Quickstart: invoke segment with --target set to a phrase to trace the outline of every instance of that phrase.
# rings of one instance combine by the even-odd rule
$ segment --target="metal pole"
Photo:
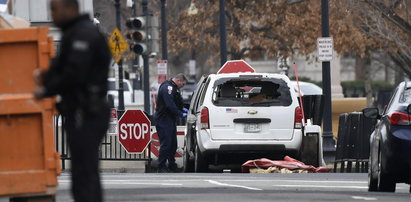
[[[144,110],[147,114],[151,114],[150,107],[150,101],[149,76],[149,53],[144,53],[142,57],[143,57],[144,68],[143,71],[144,71],[143,74],[144,98]],[[143,16],[147,17],[148,15],[148,0],[142,0]]]
[[[335,150],[335,143],[333,138],[332,123],[331,88],[331,80],[330,61],[322,61],[322,79],[324,99],[324,114],[323,125],[324,123],[323,130],[324,130],[323,135],[323,148],[324,156],[327,162],[333,161],[333,158]],[[321,15],[322,25],[322,37],[330,37],[329,28],[329,5],[328,0],[321,0],[321,11],[322,17]]]
[[[220,17],[219,15],[220,21],[220,47],[221,61],[221,65],[224,65],[227,60],[227,54],[226,35],[226,31],[225,12],[225,0],[220,0]]]
[[[168,33],[167,27],[167,23],[166,18],[167,20],[166,0],[161,0],[161,28],[162,46],[162,59],[164,60],[168,60],[168,56],[167,39],[167,31]]]
[[[122,59],[118,62],[119,80],[118,99],[118,114],[121,116],[123,113],[125,109],[124,104],[124,95],[123,76],[123,69],[122,65],[123,61]],[[120,0],[115,0],[116,16],[116,24],[117,28],[121,31],[121,25],[120,6]]]

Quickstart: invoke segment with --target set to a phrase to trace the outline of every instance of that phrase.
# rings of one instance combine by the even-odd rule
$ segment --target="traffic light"
[[[126,34],[126,38],[131,41],[130,42],[130,50],[140,55],[145,54],[148,50],[146,43],[148,38],[146,32],[146,22],[144,17],[133,17],[126,20],[126,26],[131,30]]]

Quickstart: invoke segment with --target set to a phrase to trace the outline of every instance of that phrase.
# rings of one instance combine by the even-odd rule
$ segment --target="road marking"
[[[171,186],[180,186],[184,185],[180,183],[168,183],[160,182],[156,183],[144,182],[139,182],[128,180],[102,180],[102,184],[107,185],[154,185]],[[59,180],[59,183],[65,184],[67,183],[71,183],[71,180]]]
[[[350,184],[366,184],[369,182],[365,181],[323,181],[305,180],[274,180],[276,179],[270,180],[260,180],[256,179],[254,180],[219,180],[222,181],[226,181],[243,182],[254,182],[258,181],[265,182],[287,182],[304,183],[336,183],[341,184],[339,183]]]
[[[273,185],[271,186],[278,187],[286,187],[303,188],[326,188],[333,189],[337,188],[348,189],[368,189],[368,187],[366,186],[340,186],[322,185]]]
[[[364,200],[368,201],[373,200],[377,200],[377,198],[366,197],[358,196],[352,196],[353,199],[360,200]]]
[[[209,182],[209,183],[221,186],[233,187],[242,188],[246,189],[251,190],[261,191],[262,189],[251,187],[239,185],[230,184],[222,183],[212,180],[203,180],[208,182]]]

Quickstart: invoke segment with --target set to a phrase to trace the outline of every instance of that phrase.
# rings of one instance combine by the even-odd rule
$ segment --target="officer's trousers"
[[[80,126],[75,122],[79,119],[74,115],[67,115],[66,118],[65,128],[68,135],[68,140],[71,157],[72,188],[72,192],[75,202],[99,202],[103,201],[99,172],[98,153],[98,149],[103,137],[106,133],[108,128],[109,114],[109,109],[107,108],[95,115],[83,116],[83,120]]]
[[[175,155],[177,148],[177,139],[176,120],[173,119],[167,116],[163,116],[157,119],[156,120],[156,128],[160,141],[160,148],[158,160],[158,167],[159,169],[163,169],[167,168],[166,165],[167,160],[168,162],[168,167],[171,169],[175,169],[177,166],[175,162]]]

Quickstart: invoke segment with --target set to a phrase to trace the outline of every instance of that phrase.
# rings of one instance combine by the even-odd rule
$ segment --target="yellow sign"
[[[123,55],[128,49],[128,45],[126,41],[121,33],[118,28],[115,28],[112,33],[108,41],[111,52],[113,56],[114,61],[117,63],[119,62]]]

